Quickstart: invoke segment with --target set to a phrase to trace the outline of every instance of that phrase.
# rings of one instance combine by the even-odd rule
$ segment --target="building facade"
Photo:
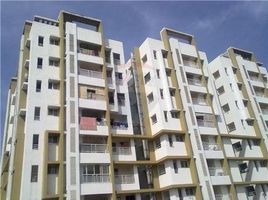
[[[8,95],[1,159],[1,199],[34,199],[107,200],[150,200],[235,199],[268,199],[267,136],[267,127],[268,123],[267,72],[261,63],[256,62],[253,54],[236,48],[231,48],[225,53],[209,63],[204,52],[198,50],[194,37],[188,34],[165,28],[160,31],[161,40],[147,38],[140,47],[134,49],[130,59],[125,63],[123,46],[122,42],[105,38],[101,20],[61,11],[57,20],[37,16],[31,21],[26,21],[21,39],[18,71],[16,77],[12,78]]]

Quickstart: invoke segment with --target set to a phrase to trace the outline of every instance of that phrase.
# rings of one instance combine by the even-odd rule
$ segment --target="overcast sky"
[[[162,2],[32,2],[1,2],[1,122],[1,130],[3,130],[7,94],[10,78],[16,74],[18,63],[19,47],[19,43],[22,32],[23,26],[25,20],[32,20],[34,15],[42,16],[57,19],[60,10],[64,10],[100,19],[103,21],[105,36],[109,38],[122,41],[124,43],[126,60],[128,59],[131,51],[134,47],[138,46],[148,37],[159,39],[160,37],[159,32],[163,27],[167,27],[191,34],[195,36],[199,50],[205,51],[210,61],[218,55],[226,50],[229,46],[233,46],[251,51],[255,53],[258,60],[262,62],[268,66],[268,2]]]

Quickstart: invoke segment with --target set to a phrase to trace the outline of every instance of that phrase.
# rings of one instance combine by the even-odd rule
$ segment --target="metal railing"
[[[198,120],[197,119],[198,126],[205,127],[215,127],[215,123],[212,121]]]
[[[110,175],[108,174],[82,174],[81,177],[81,182],[84,183],[105,183],[110,182]]]
[[[206,99],[202,98],[192,98],[192,100],[193,104],[200,105],[208,105],[206,101]]]
[[[100,100],[105,100],[105,96],[101,94],[89,93],[87,95],[87,99]]]
[[[108,153],[108,148],[107,144],[88,144],[82,143],[84,144],[80,144],[80,152],[83,153]]]
[[[111,85],[112,83],[113,85],[113,81],[111,77],[107,77],[107,83]]]
[[[115,175],[115,183],[118,184],[130,184],[135,183],[134,175],[130,174],[126,174],[128,175]]]
[[[203,146],[204,150],[205,150],[220,151],[221,149],[220,145],[215,143],[213,143],[203,142]]]
[[[227,176],[228,175],[227,172],[225,172],[222,168],[210,167],[209,166],[209,170],[210,176]]]
[[[82,47],[78,48],[78,53],[87,54],[85,55],[99,56],[99,54],[97,50],[94,50],[82,48],[80,48]]]
[[[257,81],[262,82],[263,80],[264,79],[254,76],[250,76],[250,80],[255,81]]]
[[[116,121],[118,122],[113,122],[115,123],[111,124],[112,129],[118,129],[127,130],[128,129],[128,125],[127,122],[122,122]]]
[[[187,66],[195,68],[200,68],[197,64],[196,62],[188,60],[183,60],[184,65]]]
[[[188,82],[188,84],[193,85],[202,86],[202,84],[201,80],[197,79],[189,78],[187,78]]]
[[[131,153],[131,148],[129,147],[113,147],[113,154],[118,155],[130,155]]]
[[[91,77],[96,78],[102,79],[102,72],[91,70],[89,70],[81,68],[79,70],[79,75]]]
[[[262,113],[266,115],[268,114],[268,109],[262,109]]]

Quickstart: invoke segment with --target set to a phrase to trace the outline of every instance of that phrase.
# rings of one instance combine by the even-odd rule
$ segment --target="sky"
[[[206,52],[209,61],[211,61],[230,46],[241,48],[255,53],[258,60],[268,67],[268,2],[263,1],[259,2],[250,2],[246,1],[238,2],[175,2],[173,1],[167,2],[87,2],[83,1],[79,2],[50,2],[35,2],[31,1],[19,2],[1,2],[1,116],[1,135],[4,128],[4,123],[7,95],[11,77],[16,75],[18,65],[20,40],[25,20],[32,20],[34,15],[42,16],[57,19],[60,10],[64,10],[100,19],[102,20],[105,34],[105,37],[124,42],[125,58],[127,60],[133,48],[138,46],[148,37],[160,39],[160,31],[163,27],[167,27],[194,35],[196,40],[198,49]]]

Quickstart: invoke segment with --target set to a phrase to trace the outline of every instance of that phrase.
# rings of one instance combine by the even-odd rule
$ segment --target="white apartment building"
[[[267,70],[256,62],[252,53],[232,48],[209,64],[205,53],[198,50],[194,36],[166,28],[160,30],[161,40],[147,38],[140,47],[136,48],[126,64],[122,42],[105,38],[101,20],[61,11],[57,20],[37,16],[31,21],[26,21],[21,39],[18,71],[16,77],[12,78],[8,95],[0,170],[1,174],[0,185],[1,199],[16,200],[62,199],[73,200],[204,200],[263,200],[268,199],[267,136],[268,114],[267,81]]]

